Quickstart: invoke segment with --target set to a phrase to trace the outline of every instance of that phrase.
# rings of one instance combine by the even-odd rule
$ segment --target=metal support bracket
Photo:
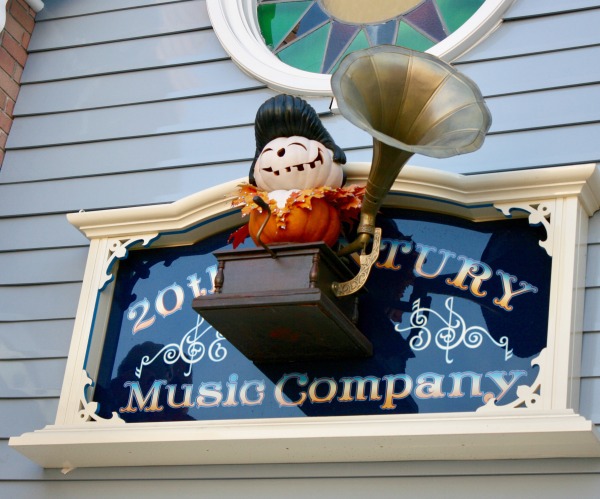
[[[381,228],[375,228],[371,252],[366,255],[364,249],[360,256],[360,269],[357,275],[352,279],[343,283],[333,282],[332,285],[332,289],[336,297],[348,296],[349,295],[357,292],[363,287],[369,275],[371,268],[378,258],[380,250],[381,236]]]

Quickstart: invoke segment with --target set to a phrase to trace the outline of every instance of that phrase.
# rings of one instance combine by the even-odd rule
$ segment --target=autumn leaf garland
[[[342,222],[353,222],[358,218],[364,194],[366,188],[353,185],[347,187],[335,188],[326,186],[314,188],[292,191],[287,199],[284,207],[278,207],[276,200],[270,198],[267,192],[248,184],[241,184],[232,202],[232,206],[242,206],[242,216],[249,215],[254,209],[262,213],[262,209],[253,201],[253,197],[258,195],[269,205],[272,214],[276,219],[277,226],[281,229],[285,229],[287,217],[294,207],[312,210],[311,201],[315,198],[323,199],[339,211]]]

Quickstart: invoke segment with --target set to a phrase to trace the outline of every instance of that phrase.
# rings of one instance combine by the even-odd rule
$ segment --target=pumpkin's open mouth
[[[263,168],[262,171],[272,173],[276,176],[279,176],[282,171],[289,172],[294,168],[298,171],[303,171],[306,169],[313,169],[323,164],[323,157],[320,149],[319,148],[317,156],[314,160],[308,163],[303,163],[295,165],[284,167],[280,169],[275,170],[271,167]]]

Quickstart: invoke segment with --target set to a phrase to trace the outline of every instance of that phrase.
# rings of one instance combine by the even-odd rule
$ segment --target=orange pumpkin
[[[319,198],[312,198],[311,203],[312,210],[292,204],[286,217],[285,228],[278,227],[275,215],[271,217],[261,235],[262,242],[266,244],[287,242],[294,243],[324,241],[330,248],[337,242],[341,229],[340,215],[337,209],[326,201]],[[253,210],[250,214],[248,230],[253,240],[258,246],[257,234],[268,213]]]

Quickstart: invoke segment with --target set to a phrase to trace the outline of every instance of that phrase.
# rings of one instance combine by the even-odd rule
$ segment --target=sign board
[[[127,422],[233,419],[392,414],[471,412],[487,404],[502,405],[516,402],[519,385],[533,386],[540,370],[536,362],[547,342],[552,257],[538,243],[545,238],[545,229],[529,225],[527,218],[474,223],[454,216],[388,208],[377,220],[383,231],[382,250],[359,301],[359,328],[373,345],[373,355],[364,359],[324,360],[254,363],[243,356],[234,346],[191,307],[192,300],[213,293],[213,282],[217,269],[213,251],[227,247],[228,230],[192,245],[131,251],[126,259],[120,262],[94,396],[101,417],[108,418],[114,413]]]

